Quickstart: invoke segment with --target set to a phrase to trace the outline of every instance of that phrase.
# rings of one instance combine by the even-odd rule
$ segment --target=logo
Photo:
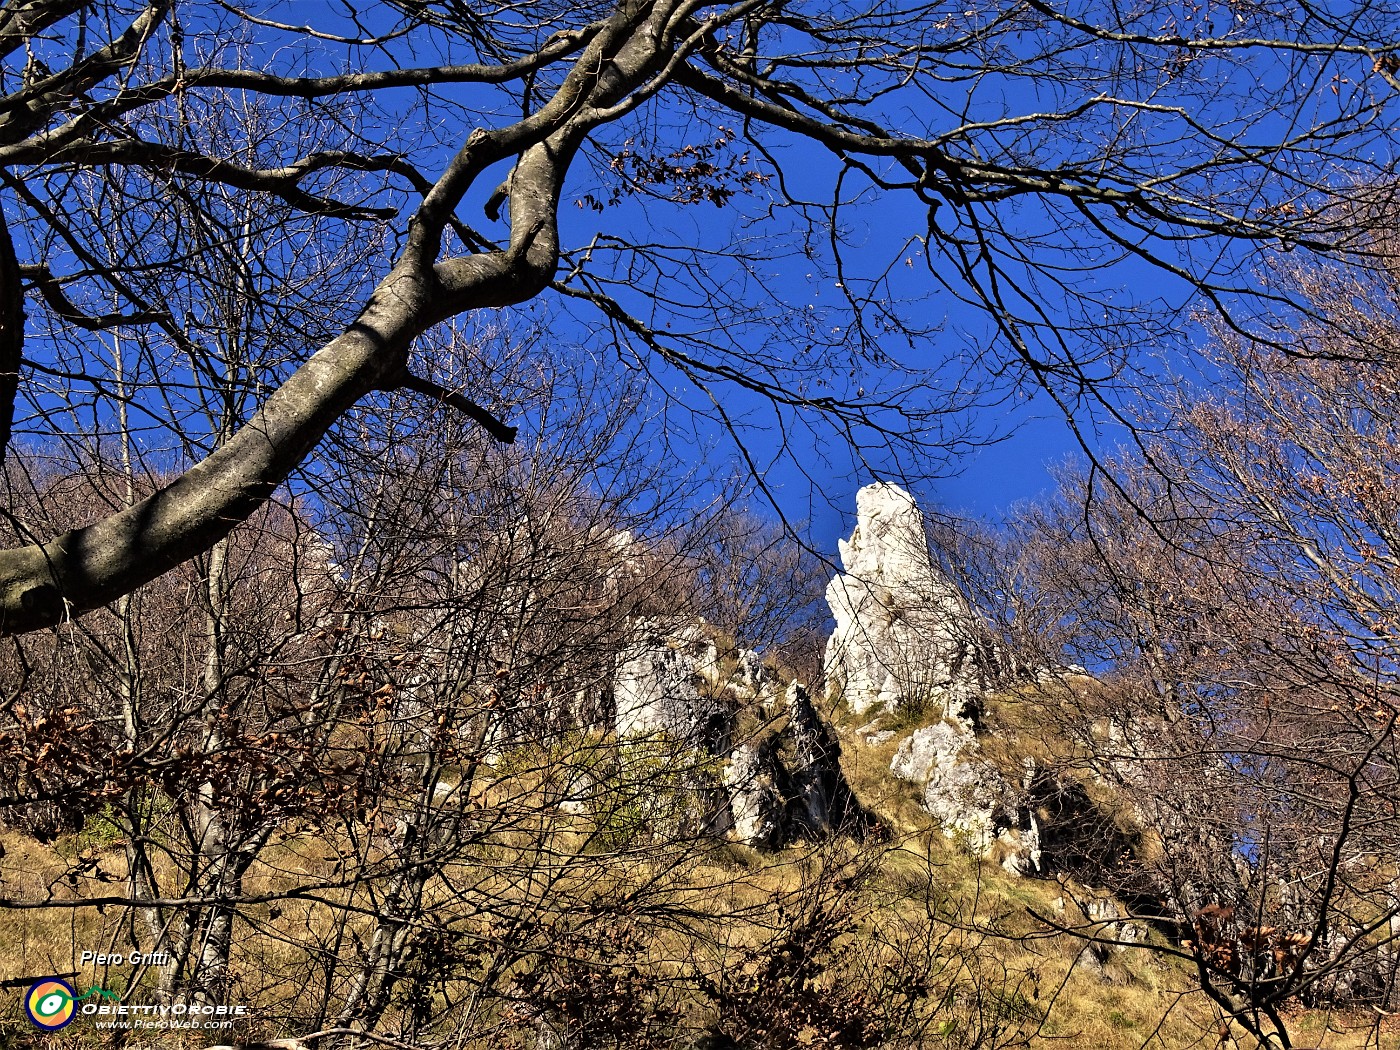
[[[27,1016],[36,1027],[49,1031],[55,1031],[68,1025],[76,1015],[75,1003],[77,996],[72,986],[57,978],[49,978],[31,985],[25,996],[25,1008]]]

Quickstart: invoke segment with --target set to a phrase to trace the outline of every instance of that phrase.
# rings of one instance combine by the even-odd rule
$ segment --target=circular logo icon
[[[54,977],[37,982],[29,988],[25,996],[25,1007],[28,1018],[36,1027],[51,1031],[63,1028],[73,1020],[76,1013],[75,1005],[76,991],[64,981]]]

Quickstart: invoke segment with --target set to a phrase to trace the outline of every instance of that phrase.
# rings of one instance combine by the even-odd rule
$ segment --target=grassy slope
[[[850,715],[837,715],[846,772],[862,803],[877,815],[889,838],[873,850],[845,847],[818,853],[799,846],[768,857],[739,846],[716,847],[694,856],[676,890],[693,895],[695,907],[750,909],[750,920],[727,931],[729,962],[716,955],[716,973],[735,966],[770,932],[791,920],[773,909],[799,906],[818,869],[863,870],[857,886],[830,914],[849,918],[850,929],[829,948],[829,966],[810,982],[815,993],[831,996],[884,972],[873,964],[923,950],[935,957],[929,978],[944,999],[929,1006],[940,1017],[924,1046],[958,1047],[976,1039],[976,1025],[993,1017],[1007,1039],[1019,1035],[1028,1046],[1128,1050],[1140,1047],[1182,1048],[1222,1046],[1218,1013],[1193,986],[1192,972],[1182,961],[1150,949],[1165,943],[1152,934],[1147,948],[1110,949],[1097,959],[1083,941],[1049,928],[1032,916],[1060,917],[1069,925],[1083,918],[1075,902],[1094,898],[1095,890],[1066,880],[1014,878],[994,863],[974,860],[929,824],[916,802],[916,789],[889,776],[888,764],[899,737],[875,748],[856,741]],[[98,821],[82,833],[46,847],[12,832],[0,833],[0,894],[11,900],[62,902],[119,890],[124,876],[121,845]],[[78,950],[122,946],[120,909],[12,909],[0,924],[0,980],[75,970]],[[239,932],[238,960],[242,993],[254,1005],[283,995],[285,979],[305,964],[298,931],[313,931],[323,919],[309,902],[252,906]],[[1376,1017],[1298,1012],[1293,1027],[1303,1045],[1336,1050],[1400,1047],[1400,1027],[1376,1028]],[[137,1038],[120,1044],[79,1022],[59,1036],[36,1037],[20,1013],[18,990],[7,989],[0,1013],[0,1047],[38,1045],[203,1046],[214,1040],[168,1035],[151,1044]],[[296,873],[315,877],[326,858],[325,839],[290,834],[250,878],[250,889],[272,889]],[[681,976],[686,967],[665,958],[692,959],[664,934],[649,941],[655,971]],[[81,990],[92,984],[124,991],[126,968],[98,972],[88,966],[77,980]],[[612,866],[613,888],[657,876],[638,867]],[[1018,717],[1027,731],[1045,737],[1026,706]],[[510,891],[487,880],[482,889],[508,902]],[[75,860],[91,862],[78,880],[67,878]],[[711,1007],[692,1005],[699,1025]],[[246,1034],[289,1035],[269,1028]]]

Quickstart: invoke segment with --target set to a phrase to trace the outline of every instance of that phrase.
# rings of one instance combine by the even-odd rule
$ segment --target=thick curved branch
[[[535,295],[537,280],[520,258],[532,250],[529,240],[504,251],[473,257],[472,281],[445,298],[435,271],[425,276],[402,261],[378,287],[355,323],[293,373],[230,440],[165,488],[120,513],[39,544],[0,552],[0,636],[54,626],[81,612],[111,602],[211,546],[261,505],[300,463],[342,414],[370,390],[394,388],[402,384],[410,342],[434,323],[467,308],[505,305]],[[458,266],[451,271],[459,279],[464,271]]]
[[[548,103],[508,129],[475,131],[425,199],[411,225],[406,257],[425,267],[438,256],[443,231],[467,190],[489,165],[514,154],[520,156],[508,181],[514,280],[531,282],[534,295],[548,287],[559,258],[557,214],[564,178],[587,133],[602,119],[597,116],[643,85],[664,64],[670,24],[693,4],[686,2],[637,10],[625,4],[584,52]],[[481,255],[444,261],[434,268],[445,293],[478,285]]]
[[[32,0],[32,2],[6,6],[0,13],[0,58],[6,57],[63,19],[90,4],[92,0]]]
[[[296,370],[230,440],[165,488],[116,515],[41,543],[0,553],[0,635],[52,627],[78,613],[111,602],[217,542],[270,496],[345,411],[367,392],[403,385],[410,342],[434,323],[467,309],[506,305],[528,299],[547,287],[559,262],[557,212],[566,171],[592,125],[587,115],[614,105],[664,64],[664,28],[686,5],[624,10],[577,61],[558,91],[540,110],[504,130],[474,132],[430,192],[411,223],[407,249],[387,278],[378,286],[355,324]],[[511,236],[507,249],[435,262],[443,231],[473,180],[493,162],[518,152],[510,202]]]
[[[15,633],[55,625],[79,611],[110,602],[212,545],[259,506],[317,443],[339,415],[401,367],[410,340],[416,332],[412,321],[424,310],[424,290],[403,274],[386,279],[357,323],[300,367],[228,442],[168,486],[134,506],[87,527],[72,530],[42,544],[0,552],[0,633]]]
[[[464,194],[486,168],[515,154],[520,156],[512,182],[525,170],[540,166],[529,160],[530,153],[552,138],[543,167],[567,166],[573,152],[581,135],[563,132],[598,88],[606,70],[612,69],[613,56],[634,28],[632,18],[616,14],[581,54],[547,104],[506,129],[478,129],[471,134],[424,201],[410,226],[407,257],[424,269],[433,263],[441,247],[442,233]],[[518,215],[513,197],[511,216],[513,242],[523,234],[532,240],[543,225],[553,225],[553,220],[544,218],[557,207],[557,188],[552,198],[546,183],[526,188],[519,197],[534,196],[541,208],[525,208]]]
[[[161,171],[169,171],[246,190],[270,193],[305,213],[348,219],[386,219],[398,214],[394,207],[364,207],[325,198],[301,189],[300,182],[315,172],[336,168],[367,172],[384,171],[402,175],[415,185],[422,185],[422,176],[398,156],[370,156],[344,151],[324,151],[311,154],[279,169],[252,168],[194,152],[142,140],[103,143],[78,143],[55,152],[27,149],[28,143],[0,152],[0,164],[123,164]]]
[[[137,59],[160,23],[165,20],[174,0],[152,0],[122,33],[108,45],[67,70],[44,78],[0,102],[0,141],[15,142],[27,137],[45,124],[70,101],[125,68]]]
[[[150,311],[127,314],[115,313],[96,315],[85,313],[69,298],[60,281],[46,265],[26,265],[18,267],[18,276],[31,282],[57,316],[70,323],[90,331],[101,331],[125,325],[142,325],[158,322],[168,316],[156,311]]]

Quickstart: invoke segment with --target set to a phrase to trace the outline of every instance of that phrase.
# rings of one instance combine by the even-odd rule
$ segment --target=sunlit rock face
[[[717,771],[717,782],[708,782],[696,772],[691,790],[704,805],[706,831],[731,834],[735,839],[760,848],[777,848],[800,839],[822,838],[838,832],[862,834],[867,822],[841,771],[839,743],[799,682],[783,687],[776,675],[752,651],[717,648],[713,633],[700,621],[684,625],[638,624],[637,636],[620,654],[612,687],[616,733],[619,741],[668,740],[675,744],[678,768],[692,762],[697,771],[708,767]]]
[[[644,623],[638,625],[634,639],[620,654],[613,684],[617,734],[623,738],[660,732],[693,747],[715,753],[727,750],[733,729],[736,704],[725,697],[716,680],[721,675],[721,658],[716,646],[700,624],[689,624],[667,630],[665,625]]]
[[[843,572],[832,580],[826,595],[836,626],[826,648],[824,663],[829,688],[838,691],[857,714],[879,707],[888,712],[912,706],[938,716],[968,721],[976,699],[986,686],[988,658],[977,624],[962,596],[932,560],[929,551],[924,516],[906,490],[887,482],[864,486],[857,494],[857,523],[850,540],[838,543]]]
[[[771,741],[744,742],[731,753],[722,773],[722,779],[728,794],[733,834],[738,840],[760,848],[772,848],[782,845],[786,836],[784,823],[785,805],[777,780],[778,768]]]
[[[877,712],[924,724],[899,741],[891,763],[891,773],[920,787],[922,805],[947,834],[982,856],[997,854],[1008,869],[1021,874],[1040,868],[1040,844],[1035,819],[1023,802],[1024,791],[981,757],[978,737],[980,701],[996,671],[996,654],[977,615],[930,555],[924,516],[907,491],[891,483],[864,486],[857,495],[857,523],[851,538],[838,546],[844,572],[832,581],[826,594],[836,625],[824,655],[828,686],[856,713]],[[867,742],[885,741],[889,731],[868,733]]]
[[[1040,831],[1028,793],[1036,769],[1032,762],[1021,784],[1014,784],[979,756],[980,744],[976,735],[958,721],[943,721],[917,730],[900,742],[891,762],[891,772],[899,778],[922,786],[921,803],[948,836],[959,840],[971,851],[982,856],[997,855],[1005,869],[1020,876],[1040,871],[1042,862]]]

